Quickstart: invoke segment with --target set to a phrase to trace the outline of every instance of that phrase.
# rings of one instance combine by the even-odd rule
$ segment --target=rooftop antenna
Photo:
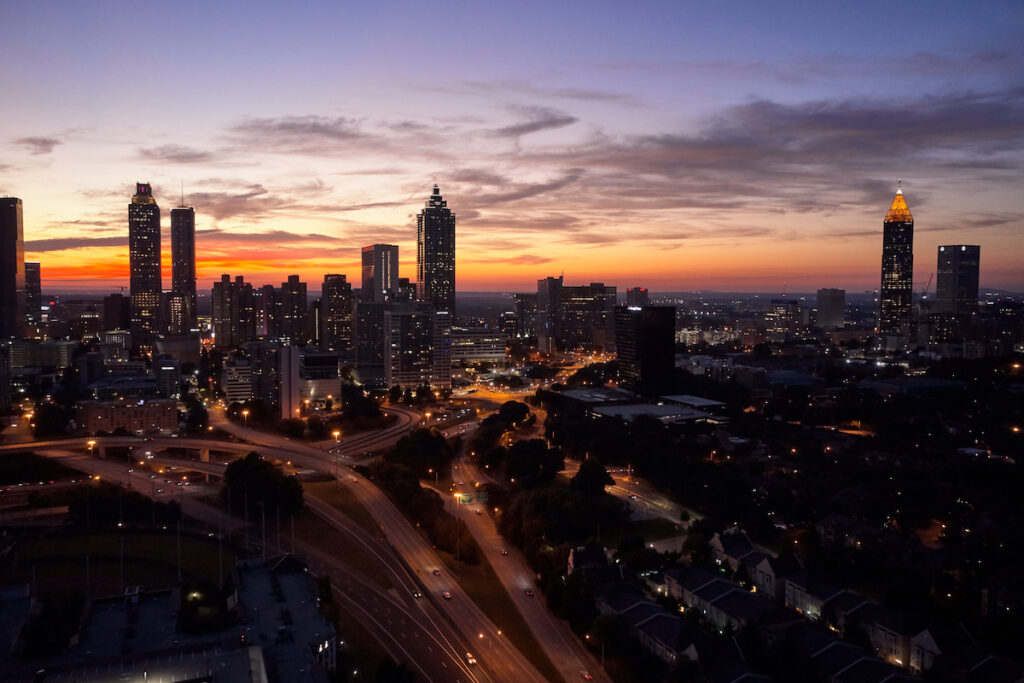
[[[185,207],[183,189],[183,179],[179,182],[181,182],[181,202],[180,206],[183,208]]]
[[[900,177],[898,180],[898,185],[897,194],[902,194],[902,180]]]

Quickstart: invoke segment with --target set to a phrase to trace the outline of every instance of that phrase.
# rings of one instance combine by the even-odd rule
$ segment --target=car
[[[440,576],[441,574],[440,570],[438,569],[434,569],[432,573],[433,573],[434,576]]]
[[[502,556],[506,556],[508,555],[508,551],[505,549],[501,549],[500,554]]]
[[[444,591],[443,593],[442,591],[442,597],[446,600],[451,600],[453,596],[452,597],[452,593],[448,591]]]
[[[524,593],[526,597],[534,597],[535,594],[533,590],[529,589],[525,589]]]
[[[418,599],[422,598],[422,594],[418,591],[413,591],[411,594],[414,599]]]
[[[580,675],[581,673],[581,677],[585,680],[593,680],[593,676],[590,674],[585,670],[581,670]]]
[[[475,512],[476,515],[480,516],[483,514],[482,510],[478,509],[476,509]]]
[[[466,658],[467,664],[472,665],[476,664],[476,660],[474,656],[469,652],[466,653]]]

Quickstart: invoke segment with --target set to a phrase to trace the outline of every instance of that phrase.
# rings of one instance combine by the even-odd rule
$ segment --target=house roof
[[[740,559],[754,551],[753,546],[744,532],[734,532],[732,533],[719,533],[715,535],[722,547],[724,553],[729,556],[735,558]]]

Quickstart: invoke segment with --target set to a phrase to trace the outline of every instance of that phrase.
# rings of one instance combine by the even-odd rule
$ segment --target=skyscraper
[[[211,296],[212,312],[212,326],[216,346],[221,348],[240,346],[256,335],[256,316],[253,289],[250,283],[245,282],[242,276],[236,276],[233,282],[229,274],[223,274],[220,281],[214,283]]]
[[[25,320],[25,270],[24,253],[23,210],[22,201],[18,198],[0,198],[0,340],[21,339],[24,332]]]
[[[633,287],[627,289],[626,296],[626,303],[627,307],[639,307],[641,308],[649,305],[649,296],[648,289],[643,287]]]
[[[162,288],[161,267],[161,243],[160,210],[152,194],[150,183],[137,183],[137,188],[129,206],[130,314],[130,323],[134,342],[138,345],[148,345],[152,338],[159,330],[159,314]]]
[[[325,274],[322,288],[319,323],[320,329],[320,348],[347,354],[352,348],[352,289],[344,274]]]
[[[440,194],[438,185],[434,185],[433,193],[417,217],[417,300],[432,304],[437,311],[447,311],[454,316],[455,310],[455,259],[456,255],[455,238],[456,215],[447,208],[447,203]]]
[[[615,334],[619,374],[624,383],[649,390],[659,389],[670,383],[673,375],[675,355],[675,331],[676,311],[674,306],[647,306],[639,307],[615,307]]]
[[[563,284],[563,276],[557,278],[549,277],[538,281],[538,286],[536,302],[536,334],[538,338],[538,350],[543,353],[552,353],[557,350],[557,343],[560,332],[560,325],[561,295]]]
[[[182,206],[171,209],[171,243],[172,275],[171,292],[182,298],[185,303],[181,323],[185,330],[177,330],[178,334],[195,326],[196,306],[196,270],[195,247],[195,211],[193,207]]]
[[[376,244],[363,247],[362,252],[362,300],[380,303],[395,296],[399,287],[398,282],[398,245]]]
[[[417,303],[396,305],[384,311],[384,364],[386,385],[413,388],[426,385],[436,388],[451,388],[451,331],[450,316],[447,311],[435,311],[429,304]]]
[[[817,291],[817,326],[823,330],[831,330],[843,328],[845,320],[845,299],[846,293],[844,289],[822,288]]]
[[[27,322],[35,324],[41,322],[42,309],[41,282],[40,262],[25,262],[25,290],[26,318]]]
[[[943,315],[961,316],[976,312],[978,303],[980,252],[980,245],[946,245],[938,247],[936,312]]]
[[[307,319],[308,307],[306,283],[300,281],[298,275],[290,275],[287,281],[282,284],[278,298],[279,324],[277,332],[278,337],[293,345],[302,345],[308,342],[310,336],[307,330]]]
[[[896,194],[883,222],[883,243],[881,272],[880,301],[877,326],[877,332],[881,335],[899,335],[904,332],[905,323],[909,322],[912,306],[913,234],[914,221],[903,195],[900,181]]]

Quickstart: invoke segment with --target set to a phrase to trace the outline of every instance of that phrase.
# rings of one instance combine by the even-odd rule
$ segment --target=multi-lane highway
[[[441,569],[443,565],[429,545],[383,492],[360,476],[349,471],[339,480],[371,514],[405,565],[412,573],[415,583],[422,586],[432,599],[442,606],[443,613],[461,632],[463,642],[477,642],[477,651],[469,650],[495,680],[518,681],[540,681],[545,680],[534,667],[510,642],[459,586],[457,580]],[[277,435],[249,429],[229,422],[220,410],[211,412],[211,422],[219,428],[238,437],[266,446],[291,450],[290,460],[300,465],[331,471],[334,456],[311,446],[290,441]],[[348,455],[394,443],[400,435],[393,434],[390,441],[372,434],[350,436],[338,444],[342,454]]]
[[[561,675],[567,680],[580,680],[585,673],[597,680],[610,681],[592,655],[587,651],[565,623],[554,617],[544,604],[544,598],[535,594],[533,575],[524,556],[516,549],[507,545],[498,532],[491,516],[485,513],[480,504],[459,505],[453,496],[445,496],[446,507],[462,520],[479,545],[514,604]],[[462,485],[456,485],[457,490],[470,494],[474,492],[473,481],[482,481],[480,470],[465,459],[461,459],[461,469],[452,471],[452,481],[464,481]]]

